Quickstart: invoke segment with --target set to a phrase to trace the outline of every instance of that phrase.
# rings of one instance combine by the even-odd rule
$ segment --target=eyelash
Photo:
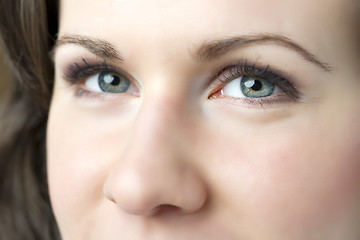
[[[225,67],[214,77],[210,85],[211,93],[207,99],[214,99],[217,97],[213,97],[214,93],[220,90],[228,83],[237,78],[247,76],[264,78],[280,88],[282,92],[286,94],[287,100],[297,101],[300,98],[301,94],[291,82],[287,76],[287,78],[283,77],[285,74],[277,70],[272,69],[269,65],[263,66],[259,66],[256,64],[249,64],[247,60],[245,60]],[[77,86],[75,94],[78,97],[91,97],[93,98],[105,95],[104,93],[100,93],[89,91],[79,86],[83,81],[89,77],[99,73],[109,71],[129,77],[119,69],[110,65],[108,65],[106,61],[100,63],[90,64],[83,57],[80,62],[76,62],[67,66],[63,77],[72,85]],[[278,100],[273,97],[266,97],[257,99],[251,98],[242,99],[248,104],[259,104],[263,107],[263,104],[270,104]],[[238,101],[238,98],[234,99]]]
[[[79,86],[88,78],[96,74],[104,72],[111,72],[123,75],[128,77],[122,70],[108,64],[105,60],[102,62],[90,63],[86,60],[83,57],[80,62],[76,62],[66,67],[63,78],[68,81],[71,85],[76,87],[75,94],[78,97],[86,97],[91,98],[104,97],[104,93],[98,92],[94,92],[87,90],[83,87]]]
[[[109,65],[108,65],[106,61],[104,61],[101,63],[93,64],[89,64],[83,57],[80,63],[75,62],[67,67],[64,76],[64,78],[68,81],[73,84],[78,84],[86,78],[98,73],[100,73],[106,71],[119,72],[119,70]]]
[[[279,87],[282,92],[286,94],[287,98],[294,101],[299,100],[301,94],[293,84],[290,77],[284,77],[286,74],[279,71],[271,68],[270,65],[260,66],[256,64],[249,64],[247,60],[243,60],[233,65],[227,66],[216,75],[210,88],[211,89],[215,89],[210,93],[209,99],[214,99],[217,97],[212,97],[213,94],[220,90],[228,83],[236,79],[237,78],[246,76],[249,77],[260,77],[265,79],[272,83],[276,86]],[[277,100],[275,99],[269,99],[272,97],[265,97],[263,98],[246,98],[244,101],[247,103],[258,103],[262,106],[262,103],[271,103],[271,100]]]

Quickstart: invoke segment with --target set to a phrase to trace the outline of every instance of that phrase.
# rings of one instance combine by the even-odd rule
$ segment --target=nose
[[[171,110],[157,107],[151,108],[148,110],[142,110],[137,116],[124,152],[118,158],[115,165],[106,180],[104,186],[104,194],[107,199],[113,202],[121,209],[129,214],[136,215],[149,216],[154,215],[160,212],[175,212],[185,214],[195,213],[201,209],[206,202],[207,196],[206,188],[200,173],[197,168],[195,163],[196,159],[192,158],[188,151],[184,150],[184,139],[179,138],[177,122],[173,117],[167,117]]]

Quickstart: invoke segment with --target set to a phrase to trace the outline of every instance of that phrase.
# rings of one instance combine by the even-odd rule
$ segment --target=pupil
[[[111,84],[111,85],[116,86],[120,84],[120,80],[119,77],[115,76],[114,76],[112,81]]]
[[[116,86],[120,84],[120,78],[117,76],[110,74],[108,74],[103,77],[103,81],[108,84],[111,84],[112,86]]]
[[[260,81],[256,80],[255,81],[255,82],[253,86],[252,85],[252,89],[255,91],[258,91],[262,89],[262,83]]]
[[[99,75],[98,83],[100,88],[103,92],[114,93],[122,93],[126,92],[129,88],[131,83],[128,79],[123,76],[119,74],[114,73],[104,72]]]

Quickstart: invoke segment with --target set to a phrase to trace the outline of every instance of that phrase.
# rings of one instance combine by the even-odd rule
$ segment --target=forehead
[[[250,1],[244,0],[135,0],[61,0],[60,33],[65,32],[85,34],[105,39],[116,39],[119,47],[139,46],[152,47],[156,44],[165,48],[165,44],[171,43],[179,49],[189,48],[189,46],[208,39],[229,37],[234,35],[264,32],[284,35],[293,39],[321,56],[334,52],[330,49],[344,36],[348,36],[347,30],[344,26],[348,7],[353,0],[346,1],[342,0],[254,0]]]
[[[232,28],[236,25],[244,31],[250,31],[254,27],[262,27],[275,26],[279,29],[286,30],[290,28],[295,24],[299,27],[304,24],[318,25],[322,25],[324,20],[337,19],[345,7],[347,1],[341,0],[321,0],[317,1],[305,0],[235,0],[157,0],[150,1],[146,0],[61,0],[61,19],[62,27],[66,22],[66,18],[71,18],[70,22],[74,27],[89,22],[99,21],[104,22],[108,25],[129,29],[130,26],[137,26],[141,27],[150,26],[156,27],[161,30],[175,26],[186,25],[186,29],[189,30],[198,26],[212,26],[212,31],[225,28],[228,24]],[[80,18],[84,15],[90,16],[93,18]],[[92,26],[94,27],[104,24],[103,23]],[[76,23],[72,19],[77,19]]]

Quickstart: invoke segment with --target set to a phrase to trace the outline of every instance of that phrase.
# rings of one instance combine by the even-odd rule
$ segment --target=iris
[[[100,87],[103,92],[116,93],[121,93],[125,92],[129,89],[130,83],[130,82],[126,77],[116,74],[109,72],[104,72],[99,74],[98,80],[99,84]]]
[[[264,78],[255,76],[243,76],[240,82],[240,87],[242,92],[246,97],[255,98],[267,97],[273,94],[275,88],[275,84]]]

